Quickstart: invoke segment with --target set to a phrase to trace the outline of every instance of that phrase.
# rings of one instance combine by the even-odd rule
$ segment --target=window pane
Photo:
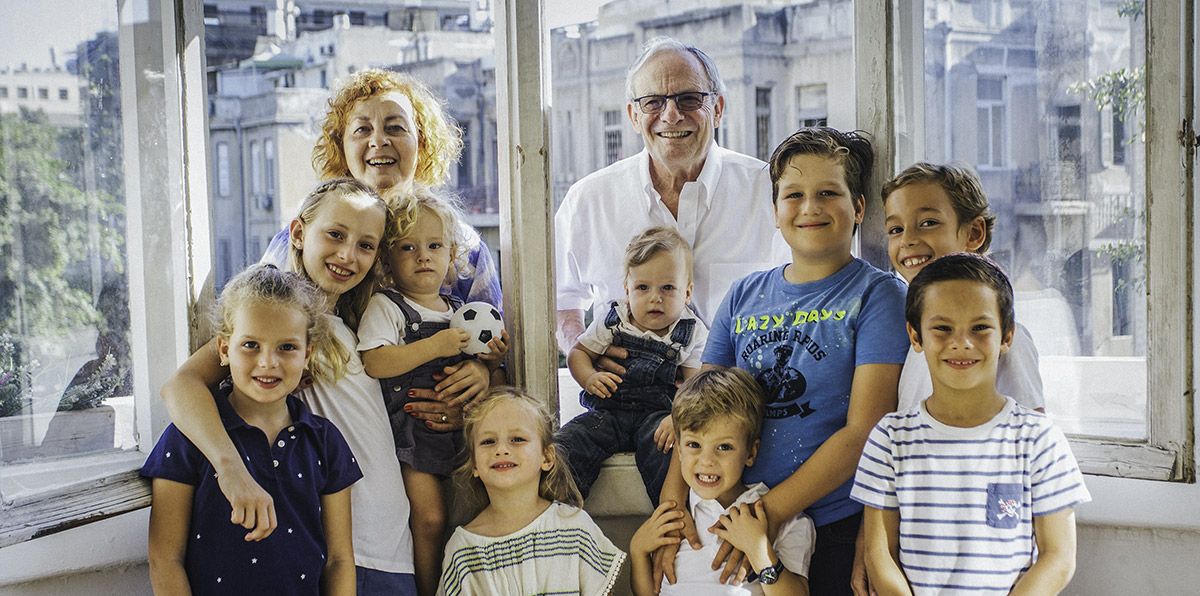
[[[0,27],[0,86],[17,88],[15,103],[0,103],[0,468],[25,460],[135,447],[131,379],[129,286],[126,274],[124,169],[116,4],[49,0],[9,11]]]
[[[218,180],[228,186],[228,201],[213,201],[213,240],[221,259],[229,258],[229,268],[218,267],[218,287],[248,263],[257,261],[273,237],[296,215],[300,203],[319,180],[310,160],[330,94],[350,74],[370,67],[412,73],[444,101],[450,118],[461,127],[463,146],[461,161],[447,165],[445,185],[454,189],[463,200],[469,223],[477,227],[494,253],[499,246],[495,111],[494,46],[490,13],[463,1],[420,6],[406,0],[382,0],[355,3],[354,10],[333,10],[301,4],[265,3],[266,7],[249,9],[230,1],[205,6],[206,61],[210,74],[209,144],[228,147],[228,176]],[[280,39],[255,54],[257,37],[274,35]],[[218,185],[217,194],[224,197],[226,186]]]
[[[990,254],[1010,272],[1016,294],[1017,321],[1028,329],[1037,345],[1048,413],[1069,433],[1144,439],[1146,414],[1145,213],[1143,159],[1126,159],[1144,151],[1141,136],[1125,132],[1140,130],[1144,23],[1141,16],[1121,16],[1116,2],[973,2],[971,12],[959,11],[954,0],[925,1],[925,159],[937,162],[962,160],[976,165],[997,220]],[[1083,139],[1107,139],[1107,143],[1084,143]]]

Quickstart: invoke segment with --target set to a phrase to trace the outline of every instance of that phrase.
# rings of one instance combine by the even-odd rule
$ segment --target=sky
[[[57,63],[61,66],[66,64],[79,42],[89,39],[101,30],[115,30],[117,23],[116,0],[0,0],[0,15],[5,15],[0,24],[0,67],[18,67],[25,62],[30,68],[51,66],[50,48],[54,48]],[[609,0],[544,0],[544,17],[549,28],[595,20],[599,6]]]
[[[79,42],[94,37],[97,32],[104,30],[115,30],[117,23],[116,0],[0,0],[0,15],[4,15],[0,25],[0,66],[18,67],[24,62],[30,67],[49,67],[51,63],[50,47],[55,49],[57,63],[62,66],[70,59]]]

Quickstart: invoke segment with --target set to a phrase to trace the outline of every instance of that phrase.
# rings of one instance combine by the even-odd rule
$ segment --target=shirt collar
[[[244,421],[229,402],[229,396],[232,390],[232,379],[226,378],[214,393],[214,399],[225,430],[255,428]],[[321,421],[312,414],[305,403],[293,394],[289,394],[286,398],[289,411],[293,426],[306,426],[318,430],[322,425]]]
[[[714,499],[701,499],[694,490],[690,490],[690,507],[693,518],[697,517],[700,511],[705,510],[721,512],[727,511],[729,508],[722,507],[719,502]],[[734,502],[730,507],[731,508],[746,503],[752,503],[758,500],[769,491],[766,484],[762,483],[757,483],[747,487],[747,490],[742,493]]]
[[[700,193],[701,201],[706,206],[719,179],[722,166],[724,149],[719,146],[714,139],[710,146],[701,171],[694,182],[701,184],[705,192]],[[637,162],[636,166],[647,203],[646,202],[648,212],[659,199],[658,195],[653,186],[649,171],[650,158],[648,150],[644,149],[636,156]]]

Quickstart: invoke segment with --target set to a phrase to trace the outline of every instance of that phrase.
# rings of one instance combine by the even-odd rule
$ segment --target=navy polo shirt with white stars
[[[319,581],[328,552],[321,521],[320,496],[342,491],[363,476],[357,462],[339,430],[331,421],[311,413],[305,404],[293,395],[286,398],[293,423],[268,442],[265,432],[246,423],[227,401],[231,386],[227,380],[214,395],[223,424],[253,478],[273,497],[278,527],[269,537],[255,543],[243,540],[247,530],[230,522],[231,506],[220,490],[213,466],[173,424],[166,429],[141,471],[144,477],[161,478],[195,486],[185,565],[193,594],[319,594]]]

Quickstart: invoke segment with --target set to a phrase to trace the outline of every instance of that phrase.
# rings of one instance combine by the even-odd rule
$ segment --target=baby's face
[[[890,194],[885,203],[885,223],[888,239],[888,254],[894,268],[909,283],[927,263],[939,257],[958,252],[974,252],[981,246],[984,236],[985,225],[982,216],[964,226],[960,224],[949,197],[939,184],[919,183],[901,187]]]
[[[729,507],[744,490],[741,478],[744,467],[753,463],[758,445],[747,445],[746,432],[730,419],[710,421],[703,429],[681,431],[676,447],[679,452],[682,473],[687,484],[703,499],[715,499],[724,507]]]
[[[638,329],[662,334],[679,319],[684,308],[689,303],[692,287],[685,261],[678,253],[660,252],[642,264],[631,267],[625,281],[625,289],[634,324]]]

